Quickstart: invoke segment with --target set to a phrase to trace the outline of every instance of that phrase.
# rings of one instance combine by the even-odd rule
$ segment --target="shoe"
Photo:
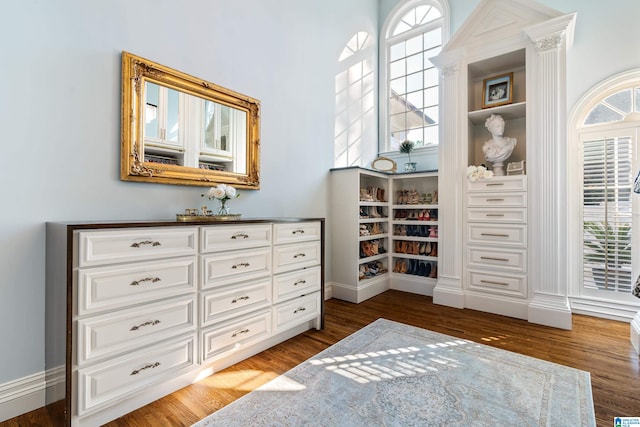
[[[433,238],[437,238],[438,236],[437,232],[438,228],[434,226],[435,227],[430,227],[429,232],[430,230],[429,235],[428,237]]]
[[[437,243],[433,243],[432,248],[432,249],[428,254],[428,256],[437,257]]]
[[[438,191],[434,191],[433,196],[431,203],[433,204],[437,204],[438,202]]]
[[[430,278],[437,278],[437,263],[433,263],[433,265],[431,269],[430,274],[427,276]]]

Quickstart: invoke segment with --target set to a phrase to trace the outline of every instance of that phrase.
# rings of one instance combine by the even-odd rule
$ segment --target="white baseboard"
[[[2,384],[0,384],[0,422],[7,420],[42,407],[46,405],[47,386],[52,387],[61,382],[64,383],[64,367],[58,367],[47,372],[43,372],[31,375]]]

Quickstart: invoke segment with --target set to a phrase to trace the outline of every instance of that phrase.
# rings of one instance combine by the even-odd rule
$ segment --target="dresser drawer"
[[[512,246],[525,247],[527,243],[526,234],[526,225],[508,224],[495,225],[483,224],[468,224],[468,230],[467,237],[468,243],[475,244],[496,244]]]
[[[468,265],[480,267],[496,267],[501,269],[517,271],[522,273],[526,272],[527,256],[527,251],[524,249],[511,249],[507,250],[483,247],[468,247]]]
[[[321,290],[321,266],[299,270],[274,276],[274,302],[276,303]]]
[[[496,207],[522,207],[526,206],[526,193],[522,192],[514,192],[512,193],[507,192],[503,193],[467,193],[467,207],[474,207],[491,208]]]
[[[224,356],[268,338],[271,334],[271,310],[268,309],[223,325],[218,326],[205,330],[201,334],[202,358],[203,362]]]
[[[205,326],[253,311],[270,305],[272,298],[272,291],[271,278],[268,277],[263,279],[246,283],[220,288],[212,289],[201,293],[202,309],[202,326]]]
[[[320,265],[321,261],[321,247],[320,242],[310,242],[310,243],[276,246],[274,246],[273,265],[273,269],[274,273],[280,273],[306,267]]]
[[[319,316],[321,303],[320,298],[320,292],[316,292],[305,296],[297,298],[288,302],[282,303],[274,307],[274,325],[275,333],[291,328],[297,325],[313,319]]]
[[[78,397],[77,402],[78,415],[83,415],[90,411],[123,398],[132,393],[152,385],[177,376],[177,372],[185,369],[192,368],[195,364],[195,334],[138,351],[119,358],[114,358],[93,366],[77,370]]]
[[[506,222],[517,223],[526,223],[526,216],[527,210],[524,208],[498,208],[494,209],[488,208],[472,208],[467,210],[467,217],[468,221],[483,222],[497,222],[502,223]]]
[[[78,336],[77,347],[77,354],[78,364],[82,365],[97,359],[110,356],[137,348],[186,332],[196,329],[196,312],[195,295],[191,296],[145,305],[78,320],[77,325]]]
[[[78,240],[77,266],[81,267],[123,262],[145,260],[179,256],[195,255],[197,247],[197,228],[178,227],[180,228],[161,228],[120,229],[105,231],[82,231],[75,233]]]
[[[503,274],[492,272],[491,273],[473,270],[468,270],[468,276],[469,290],[499,294],[507,296],[527,298],[527,284],[526,275],[520,274]]]
[[[148,302],[175,295],[196,290],[196,257],[192,257],[110,266],[77,270],[77,308],[79,317],[105,310],[125,307],[144,302]]]
[[[202,268],[203,274],[202,289],[220,286],[236,282],[245,281],[253,278],[257,278],[269,276],[271,272],[271,248],[260,248],[258,249],[237,251],[214,254],[202,256]]]
[[[205,227],[201,227],[201,252],[206,253],[208,252],[229,251],[240,249],[252,248],[270,246],[271,242],[272,224],[257,224],[237,225],[228,225]]]
[[[303,222],[301,223],[278,223],[274,224],[274,244],[284,244],[307,241],[320,240],[321,238],[321,222]]]
[[[467,180],[467,192],[484,192],[521,191],[526,191],[526,175],[522,175],[520,176],[514,176],[494,177],[487,180],[471,181]]]

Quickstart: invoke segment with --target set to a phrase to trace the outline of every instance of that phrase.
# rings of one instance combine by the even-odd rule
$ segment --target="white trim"
[[[42,372],[23,377],[0,385],[0,422],[10,419],[45,406],[46,402],[47,389],[54,387],[58,383],[64,383],[65,375],[64,365],[53,369],[46,372]]]
[[[384,22],[379,34],[379,63],[378,69],[379,81],[378,107],[379,112],[378,141],[378,150],[382,152],[388,149],[386,142],[389,127],[387,102],[388,96],[387,82],[388,72],[388,41],[387,34],[392,26],[408,11],[420,5],[430,5],[435,7],[441,12],[442,46],[444,47],[449,40],[450,36],[450,10],[448,0],[406,0],[408,1],[398,3],[390,12]],[[440,120],[437,126],[441,126],[441,122],[442,114],[440,114]],[[392,39],[396,40],[400,35]],[[440,99],[439,105],[443,104]]]
[[[572,312],[576,314],[581,314],[626,322],[630,322],[640,309],[640,304],[633,304],[609,300],[601,298],[582,296],[570,296],[569,299],[571,304]]]

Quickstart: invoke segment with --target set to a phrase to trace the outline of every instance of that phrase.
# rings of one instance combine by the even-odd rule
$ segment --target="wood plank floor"
[[[573,315],[573,329],[569,331],[532,324],[521,320],[469,310],[460,310],[432,304],[432,298],[396,291],[388,291],[358,305],[333,299],[326,302],[325,330],[307,332],[109,423],[108,427],[126,427],[188,426],[288,370],[369,323],[380,317],[412,325],[576,368],[590,372],[597,423],[598,427],[611,427],[615,416],[640,416],[640,359],[629,342],[629,324],[586,316]],[[4,427],[47,426],[53,425],[43,408],[0,424]]]

